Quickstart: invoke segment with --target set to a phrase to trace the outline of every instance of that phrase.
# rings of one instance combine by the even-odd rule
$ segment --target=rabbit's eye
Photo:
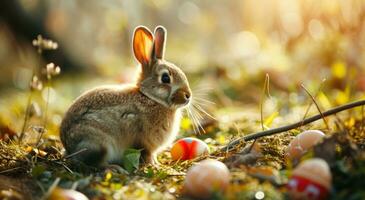
[[[161,82],[163,83],[167,83],[167,84],[171,82],[170,77],[168,73],[163,73],[161,77]]]

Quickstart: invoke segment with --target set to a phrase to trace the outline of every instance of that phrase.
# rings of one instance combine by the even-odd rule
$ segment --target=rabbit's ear
[[[143,26],[139,26],[135,29],[134,33],[133,42],[133,48],[134,54],[136,58],[142,65],[146,65],[150,62],[153,45],[153,37],[152,33],[145,27]]]
[[[161,59],[163,59],[164,55],[165,45],[167,31],[166,30],[163,26],[157,26],[154,33],[155,37],[154,44],[154,58]]]

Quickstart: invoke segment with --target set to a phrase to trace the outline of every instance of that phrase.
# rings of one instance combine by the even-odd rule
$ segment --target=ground
[[[229,169],[230,180],[227,188],[213,190],[209,199],[290,199],[289,181],[297,178],[294,170],[316,158],[321,159],[330,170],[327,182],[330,186],[327,199],[365,199],[364,183],[365,175],[365,117],[363,105],[365,88],[365,2],[357,0],[298,1],[284,0],[207,1],[166,0],[162,1],[101,1],[97,0],[64,2],[39,0],[30,1],[13,0],[0,6],[0,199],[64,199],[70,191],[74,196],[83,194],[92,199],[193,199],[184,188],[186,175],[191,167],[208,158],[221,162]],[[175,64],[185,73],[192,90],[192,103],[184,112],[177,140],[186,137],[197,137],[209,146],[210,154],[185,161],[173,161],[169,146],[158,155],[159,165],[146,165],[140,162],[140,149],[130,149],[123,157],[123,166],[96,169],[73,160],[73,155],[66,155],[59,137],[59,127],[65,113],[74,100],[84,92],[94,87],[109,84],[131,83],[140,70],[132,50],[133,30],[140,25],[144,25],[153,31],[158,25],[163,25],[167,30],[165,59]],[[309,147],[305,154],[294,159],[288,158],[287,149],[291,141],[305,130],[321,130],[325,136],[319,143]],[[277,132],[271,135],[245,141],[242,137],[259,132],[289,125],[299,123],[295,128]],[[348,104],[359,101],[360,105],[323,117],[324,112]],[[319,119],[309,123],[304,123],[306,119],[317,115]],[[308,174],[314,174],[317,168],[310,169]],[[220,177],[214,173],[211,177]]]
[[[243,141],[229,149],[225,147],[229,142],[242,136],[260,130],[260,123],[257,113],[251,112],[257,110],[248,107],[244,112],[241,107],[234,109],[217,109],[213,111],[215,119],[206,116],[202,123],[205,133],[195,134],[191,122],[187,117],[183,118],[179,137],[193,136],[201,139],[210,146],[210,155],[186,161],[173,161],[168,148],[158,156],[159,166],[131,164],[127,171],[123,173],[111,170],[97,170],[72,162],[70,158],[63,155],[64,150],[58,137],[46,133],[38,145],[28,139],[19,143],[14,134],[13,127],[1,125],[2,140],[0,144],[1,160],[0,170],[1,176],[0,187],[2,198],[15,199],[29,199],[29,192],[34,200],[51,194],[59,188],[74,189],[80,191],[92,199],[192,199],[184,194],[183,185],[187,170],[195,163],[207,158],[224,162],[230,170],[231,180],[229,185],[225,192],[218,191],[212,196],[216,199],[259,199],[263,191],[265,199],[283,199],[287,198],[286,184],[293,169],[299,162],[294,162],[286,158],[285,152],[288,145],[295,136],[303,130],[320,129],[326,133],[326,139],[304,155],[300,160],[305,160],[315,157],[323,158],[329,163],[333,179],[330,194],[330,199],[363,199],[365,194],[362,190],[362,180],[365,176],[365,152],[363,118],[359,109],[345,112],[339,115],[326,117],[330,130],[320,121],[296,129],[266,137],[259,138],[251,149],[253,141]],[[285,115],[265,117],[265,127],[284,125],[294,122]],[[297,105],[291,109],[304,111],[309,105]],[[35,134],[34,130],[26,134]],[[59,198],[51,195],[51,199]]]

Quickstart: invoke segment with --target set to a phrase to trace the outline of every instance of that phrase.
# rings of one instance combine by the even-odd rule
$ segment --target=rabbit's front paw
[[[157,159],[157,156],[155,154],[147,152],[146,152],[142,154],[142,162],[145,164],[150,164],[156,166],[160,164]]]
[[[120,166],[116,164],[107,164],[104,168],[104,172],[111,171],[115,173],[124,174],[128,174],[128,172]]]

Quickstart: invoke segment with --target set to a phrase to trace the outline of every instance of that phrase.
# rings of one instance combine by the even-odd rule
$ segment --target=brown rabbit
[[[142,158],[146,163],[156,163],[156,153],[174,140],[177,134],[180,122],[180,109],[188,104],[192,96],[188,81],[182,70],[173,64],[164,60],[164,54],[166,35],[166,29],[161,26],[156,27],[154,35],[144,26],[139,26],[134,30],[133,45],[134,55],[141,65],[142,69],[137,82],[131,85],[102,86],[86,92],[76,99],[65,115],[60,128],[61,140],[68,154],[87,149],[81,153],[77,154],[75,158],[87,164],[100,167],[110,164],[120,164],[124,150],[130,148],[143,149]]]

